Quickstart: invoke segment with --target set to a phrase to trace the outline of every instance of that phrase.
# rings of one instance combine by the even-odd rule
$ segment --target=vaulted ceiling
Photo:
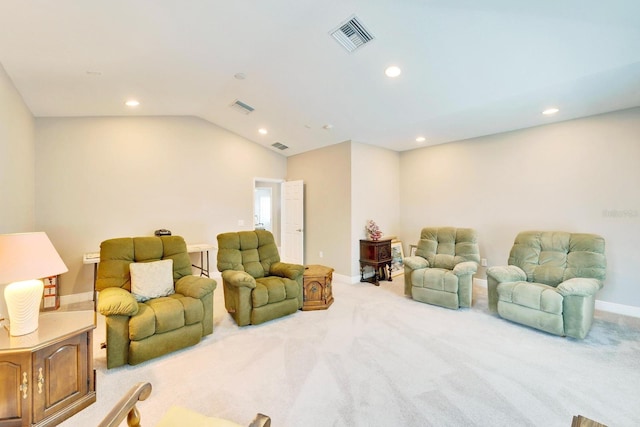
[[[200,117],[287,156],[348,140],[385,147],[399,151],[640,106],[640,0],[482,0],[232,0],[95,0],[17,1],[3,0],[0,4],[0,61],[35,117],[66,116],[189,115]],[[349,54],[329,33],[355,15],[374,39]],[[249,115],[229,106],[237,99],[255,109]],[[403,70],[397,78],[386,77],[383,71],[392,64]],[[553,116],[541,115],[542,110],[553,106],[561,110]],[[125,107],[126,99],[139,99],[138,107]],[[290,147],[283,151],[270,147],[275,141]]]

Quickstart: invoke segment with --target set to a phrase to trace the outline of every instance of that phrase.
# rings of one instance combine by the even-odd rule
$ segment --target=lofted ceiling
[[[0,61],[35,117],[162,115],[198,116],[286,156],[350,140],[399,151],[640,106],[640,1],[636,0],[431,0],[110,0],[36,0],[24,1],[2,0],[0,7]],[[349,54],[329,33],[355,14],[375,39]],[[255,109],[247,115],[229,106],[237,99]],[[384,75],[388,65],[398,65],[403,73],[393,80]],[[561,109],[556,115],[544,116],[540,112],[551,105]],[[126,107],[125,101],[134,98],[141,102],[137,108]],[[290,147],[283,151],[270,147],[275,141]],[[257,132],[259,127],[269,130],[265,136]]]

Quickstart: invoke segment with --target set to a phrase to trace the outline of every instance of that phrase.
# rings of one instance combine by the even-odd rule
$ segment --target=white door
[[[282,220],[281,261],[286,262],[304,265],[304,189],[303,180],[298,181],[290,181],[282,183]]]

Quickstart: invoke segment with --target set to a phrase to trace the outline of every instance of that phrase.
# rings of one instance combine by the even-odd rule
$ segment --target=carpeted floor
[[[95,333],[95,360],[98,401],[61,425],[66,426],[94,426],[132,385],[142,381],[152,382],[153,390],[149,399],[138,404],[144,427],[154,426],[171,404],[181,405],[205,414],[248,424],[258,411],[270,415],[274,427],[359,426],[571,426],[572,416],[580,414],[613,427],[640,426],[640,319],[597,312],[592,330],[584,341],[557,337],[502,320],[488,312],[485,288],[475,288],[473,308],[454,311],[416,302],[402,296],[403,276],[397,276],[393,282],[382,282],[380,288],[366,283],[347,284],[333,281],[334,304],[327,310],[302,312],[257,326],[238,328],[224,309],[221,282],[215,292],[214,333],[193,347],[138,365],[106,370],[105,351],[97,347],[104,339],[104,324],[101,318]]]

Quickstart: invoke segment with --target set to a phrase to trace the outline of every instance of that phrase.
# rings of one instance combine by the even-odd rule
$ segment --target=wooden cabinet
[[[327,267],[320,265],[310,265],[305,268],[303,279],[303,298],[304,300],[302,310],[316,310],[327,309],[333,302],[332,289],[331,285],[332,279],[333,268]]]
[[[95,315],[93,311],[47,313],[40,316],[38,331],[26,335],[12,338],[5,329],[0,331],[0,427],[27,426],[55,426],[96,401],[95,382],[95,373],[93,369],[92,337],[95,326]]]
[[[0,355],[0,425],[5,426],[22,426],[22,420],[27,418],[31,407],[31,400],[28,399],[29,393],[28,387],[32,382],[32,372],[30,368],[30,355],[25,353],[9,353]]]
[[[385,240],[360,240],[360,260],[361,282],[370,282],[378,286],[380,280],[385,280],[391,281],[391,264],[392,260],[391,249],[391,239]],[[364,275],[364,271],[367,266],[373,267],[374,273],[372,277],[365,279]]]

